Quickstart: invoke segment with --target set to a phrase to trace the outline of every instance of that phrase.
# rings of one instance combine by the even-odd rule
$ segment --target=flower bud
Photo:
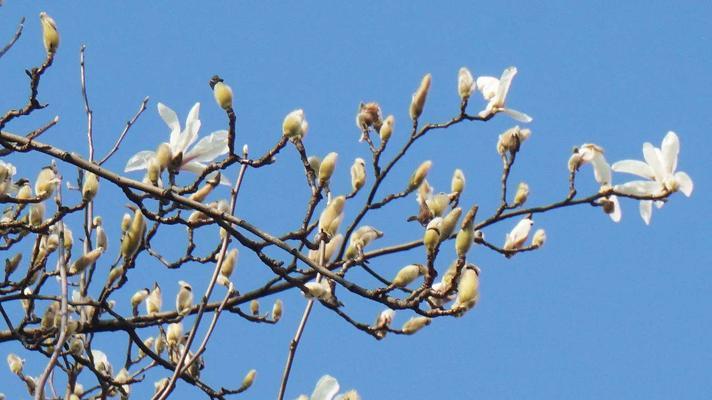
[[[335,234],[343,218],[343,211],[345,203],[345,196],[337,196],[329,203],[321,214],[319,220],[319,230],[331,236]]]
[[[44,203],[35,203],[30,206],[30,208],[28,220],[30,225],[34,226],[38,226],[42,224],[44,219],[45,207]]]
[[[142,242],[146,226],[144,218],[141,210],[137,208],[134,213],[134,216],[128,229],[125,233],[121,243],[121,255],[125,258],[133,257],[138,250]]]
[[[325,246],[325,253],[324,260],[325,264],[330,263],[331,259],[336,251],[336,250],[340,248],[343,243],[344,237],[340,233],[333,236]],[[319,250],[309,250],[308,257],[313,263],[318,264],[320,263],[320,259]]]
[[[376,131],[380,130],[383,122],[382,121],[381,110],[379,104],[374,102],[370,102],[368,103],[361,103],[359,107],[359,111],[356,118],[356,123],[357,127],[361,130],[366,130],[373,127]]]
[[[322,300],[325,300],[329,298],[331,294],[331,289],[327,280],[323,280],[319,282],[315,281],[311,281],[304,284],[304,285],[307,290],[303,295],[307,298],[314,298]]]
[[[421,316],[417,316],[419,317],[414,317],[409,320],[405,322],[401,329],[404,334],[408,334],[410,335],[415,333],[424,327],[431,323],[431,319],[427,317]]]
[[[323,186],[327,184],[332,176],[335,169],[335,165],[338,157],[338,154],[334,152],[329,152],[324,158],[320,164],[318,174],[318,179],[319,185]]]
[[[192,307],[194,294],[193,296],[192,288],[190,284],[181,280],[177,282],[180,287],[179,291],[176,297],[176,311],[181,315],[187,315],[190,311]]]
[[[155,342],[155,338],[153,337],[147,337],[143,342],[143,343],[146,348],[150,349],[154,346]],[[138,354],[138,358],[139,360],[143,359],[146,355],[146,354],[143,349],[142,350],[139,346]]]
[[[512,206],[516,207],[523,205],[526,201],[528,197],[529,193],[529,188],[528,184],[524,182],[520,182],[517,189],[513,202]]]
[[[511,128],[500,134],[497,144],[497,151],[501,156],[508,152],[508,153],[513,154],[519,151],[520,145],[531,135],[531,131],[528,129],[523,129],[516,125],[515,127]]]
[[[156,340],[154,346],[154,351],[157,355],[161,355],[165,350],[166,344],[165,338],[160,335],[156,337]]]
[[[6,259],[5,260],[5,266],[4,270],[5,272],[5,277],[8,278],[17,268],[22,259],[23,255],[23,253],[19,252],[10,258]]]
[[[387,142],[390,138],[392,134],[394,128],[394,124],[395,120],[393,115],[388,115],[390,116],[386,117],[379,131],[380,140],[383,143]]]
[[[258,316],[260,312],[260,308],[259,301],[255,299],[253,299],[250,303],[250,311],[253,316]]]
[[[515,227],[506,235],[505,242],[503,246],[503,250],[515,250],[520,248],[526,241],[528,237],[533,221],[528,217],[519,221]]]
[[[119,265],[119,266],[112,268],[109,273],[107,280],[107,286],[109,287],[113,286],[116,281],[122,276],[123,272],[124,271],[123,266]],[[100,247],[97,249],[101,249]]]
[[[429,171],[432,166],[432,161],[428,160],[420,164],[416,170],[413,173],[410,178],[407,191],[411,191],[417,189],[423,182],[427,176]]]
[[[139,290],[133,294],[130,300],[131,306],[134,311],[134,316],[137,309],[137,307],[149,296],[150,292],[149,289],[145,288]]]
[[[58,48],[60,39],[56,24],[53,18],[47,15],[47,13],[43,11],[39,15],[42,28],[43,32],[43,43],[46,50],[47,54],[54,54]]]
[[[159,393],[161,392],[168,386],[169,382],[169,378],[162,378],[154,383],[154,395]]]
[[[308,122],[306,121],[304,111],[300,108],[289,113],[285,118],[283,122],[282,131],[283,129],[283,135],[291,139],[302,139],[306,135],[308,128]]]
[[[59,180],[57,176],[52,167],[47,166],[47,167],[42,168],[35,182],[35,190],[36,196],[40,198],[41,200],[45,200],[51,197],[57,187]]]
[[[221,275],[228,279],[230,278],[234,270],[239,254],[238,249],[234,248],[227,252],[222,263],[220,271]]]
[[[278,299],[277,299],[273,305],[271,317],[274,322],[276,322],[280,320],[282,316],[283,312],[283,304],[282,300]]]
[[[97,248],[92,250],[78,258],[70,267],[68,271],[69,275],[75,275],[82,272],[90,265],[94,264],[103,253],[103,248]]]
[[[441,226],[443,220],[440,216],[432,219],[428,224],[424,233],[423,242],[428,256],[432,255],[440,241]]]
[[[174,348],[182,341],[183,331],[183,326],[180,322],[178,323],[173,323],[169,324],[166,335],[166,339],[167,343],[170,348]]]
[[[232,109],[233,95],[232,89],[218,76],[216,75],[212,77],[209,83],[210,86],[213,90],[214,97],[217,104],[224,110]]]
[[[351,181],[353,192],[358,192],[365,184],[366,179],[365,160],[362,158],[356,158],[352,166],[350,171],[351,175]]]
[[[97,175],[92,172],[87,171],[84,175],[84,180],[82,188],[82,196],[85,201],[92,201],[96,195],[98,191],[99,187],[99,181]]]
[[[21,374],[24,366],[24,360],[20,358],[20,357],[13,353],[9,353],[7,357],[7,362],[9,366],[10,371],[14,374],[17,375]]]
[[[470,264],[465,267],[461,273],[459,282],[458,283],[458,295],[457,299],[453,305],[452,309],[462,308],[469,309],[473,307],[479,299],[479,269],[475,266]]]
[[[322,159],[317,156],[309,156],[308,158],[308,162],[315,175],[318,174],[320,168],[321,160]]]
[[[257,371],[255,369],[251,369],[245,376],[239,389],[239,391],[244,391],[251,387],[255,380]]]
[[[459,196],[463,191],[466,183],[464,174],[461,169],[455,169],[451,182],[451,192],[456,194]]]
[[[440,228],[440,240],[441,242],[448,239],[452,235],[463,210],[459,207],[458,207],[451,210],[443,219]]]
[[[122,233],[125,233],[128,229],[131,223],[131,221],[132,219],[130,214],[128,213],[124,213],[121,223],[121,229]]]
[[[160,312],[162,304],[162,296],[160,287],[156,282],[153,289],[150,293],[146,299],[146,304],[147,314],[150,315]]]
[[[420,276],[425,274],[427,272],[427,268],[421,264],[411,264],[404,267],[398,271],[391,284],[396,287],[403,288],[411,283]]]
[[[430,86],[431,82],[431,74],[427,73],[422,79],[419,87],[415,93],[412,96],[409,112],[411,119],[415,120],[419,118],[422,113]]]
[[[532,241],[532,246],[536,248],[542,247],[546,240],[546,234],[544,229],[538,229],[533,236]]]
[[[461,67],[458,73],[458,94],[462,100],[468,100],[473,90],[476,89],[475,81],[469,69],[465,67]]]
[[[146,179],[148,182],[143,183],[149,183],[160,188],[161,184],[161,171],[162,169],[159,162],[156,158],[152,158],[148,160],[147,168],[147,172]]]
[[[197,202],[203,202],[207,196],[211,193],[214,188],[218,186],[222,178],[220,173],[218,173],[206,181],[205,185],[204,185],[194,193],[190,195],[190,199]]]

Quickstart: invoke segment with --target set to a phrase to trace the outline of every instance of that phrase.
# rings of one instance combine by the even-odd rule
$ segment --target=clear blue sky
[[[590,141],[605,147],[608,161],[642,157],[642,142],[659,144],[668,129],[677,131],[681,141],[679,167],[693,178],[696,187],[691,199],[676,194],[662,210],[654,209],[651,227],[643,224],[634,201],[623,201],[623,222],[615,225],[597,209],[581,207],[552,212],[534,220],[550,237],[543,249],[507,260],[482,248],[474,248],[469,257],[482,268],[480,304],[462,319],[440,319],[414,337],[390,336],[379,342],[353,329],[330,311],[317,305],[299,349],[286,398],[309,392],[322,373],[333,374],[345,388],[357,388],[365,399],[565,398],[700,399],[712,397],[712,343],[710,227],[710,146],[712,70],[712,5],[700,1],[656,2],[453,2],[261,3],[213,2],[124,2],[112,5],[8,1],[0,9],[0,42],[7,42],[21,16],[28,17],[24,36],[0,62],[0,111],[21,104],[27,94],[24,70],[43,58],[38,15],[43,9],[56,19],[63,40],[55,64],[42,81],[40,98],[51,106],[7,130],[22,131],[60,114],[61,120],[42,140],[86,155],[84,117],[79,88],[79,47],[86,43],[88,76],[98,152],[104,154],[145,95],[152,101],[109,167],[119,171],[131,154],[165,141],[169,132],[154,110],[158,100],[174,108],[182,121],[194,102],[201,101],[202,135],[226,127],[224,115],[214,103],[207,81],[217,72],[233,87],[238,118],[238,144],[247,143],[256,155],[276,142],[285,113],[303,107],[311,126],[305,143],[311,154],[340,153],[334,190],[342,193],[349,189],[348,168],[355,156],[369,157],[353,121],[359,100],[376,100],[397,119],[391,152],[405,139],[409,98],[424,73],[433,73],[433,85],[423,119],[429,122],[446,120],[457,113],[456,73],[465,64],[477,75],[498,75],[510,64],[520,69],[510,93],[510,106],[534,116],[533,134],[518,158],[511,182],[527,181],[531,188],[530,205],[562,199],[566,191],[566,162],[573,146]],[[256,384],[243,398],[275,398],[289,342],[306,302],[297,291],[279,295],[285,300],[285,317],[275,326],[255,326],[231,315],[221,319],[216,337],[206,353],[205,381],[237,387],[247,369],[258,369]],[[393,173],[390,188],[399,191],[415,166],[424,159],[435,160],[429,181],[439,190],[447,190],[453,168],[462,167],[468,179],[464,204],[479,203],[483,215],[496,207],[500,163],[495,150],[496,136],[514,122],[501,114],[486,124],[469,124],[424,138]],[[295,153],[289,147],[274,168],[248,172],[237,214],[278,234],[300,222],[306,196]],[[165,304],[172,305],[178,279],[187,279],[200,294],[209,278],[210,269],[192,266],[184,271],[165,271],[156,261],[144,257],[117,298],[124,313],[132,291],[157,279],[163,283]],[[411,197],[365,221],[387,231],[381,246],[420,237],[423,231],[402,221],[417,208]],[[267,269],[244,251],[237,270],[237,287],[245,292],[267,276]],[[107,223],[113,250],[118,247],[118,223],[124,200],[104,194],[97,209]],[[409,255],[394,256],[372,265],[387,275],[423,256],[421,249]],[[380,310],[346,294],[342,299],[356,316],[369,323]],[[11,399],[27,397],[8,370],[1,368],[0,389]],[[22,175],[32,177],[46,161],[13,155]],[[2,344],[0,352],[15,351],[31,359],[25,371],[36,376],[46,364],[14,345]],[[121,333],[118,341],[98,339],[95,346],[108,352],[111,361],[118,365],[124,354],[109,347],[127,341]],[[488,239],[500,243],[515,221],[508,221],[485,230]],[[595,191],[590,166],[580,173],[580,193]],[[160,238],[165,249],[184,238],[180,229]],[[181,383],[175,398],[200,398],[193,389]],[[146,398],[154,386],[148,383],[133,397]],[[445,268],[453,254],[449,249],[437,266]],[[396,314],[396,327],[410,317],[402,312]],[[148,373],[149,382],[168,374]],[[66,176],[75,177],[73,168],[63,166]],[[477,98],[469,109],[475,112],[482,103]],[[355,213],[353,204],[347,208],[347,218]]]

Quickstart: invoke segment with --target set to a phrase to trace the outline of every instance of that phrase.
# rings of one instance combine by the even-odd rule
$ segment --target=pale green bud
[[[409,320],[405,322],[401,329],[405,334],[413,334],[431,323],[431,319],[427,317],[421,316],[417,316],[419,317],[414,317]]]
[[[429,171],[432,166],[432,161],[428,160],[420,164],[418,168],[414,171],[409,180],[408,191],[414,190],[420,186],[426,178]]]
[[[419,87],[412,97],[409,112],[411,119],[415,120],[419,118],[422,113],[426,100],[431,83],[431,74],[427,73],[422,79]]]

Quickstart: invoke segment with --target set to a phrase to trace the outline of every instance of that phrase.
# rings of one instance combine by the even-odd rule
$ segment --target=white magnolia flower
[[[346,393],[337,395],[340,388],[338,381],[333,377],[329,375],[324,375],[318,381],[312,394],[309,398],[311,400],[340,400],[346,398],[352,399],[354,398],[359,399],[360,397],[353,391]],[[299,398],[307,398],[304,394]]]
[[[0,195],[6,194],[10,190],[12,186],[12,178],[16,173],[16,168],[11,163],[7,163],[1,160],[0,161]]]
[[[612,182],[612,176],[611,167],[606,160],[604,156],[604,149],[596,144],[585,143],[575,151],[570,160],[570,168],[577,170],[582,164],[589,163],[592,165],[594,172],[594,178],[601,187],[601,191],[610,189]],[[598,199],[597,203],[603,207],[605,213],[615,222],[619,222],[622,215],[617,196],[612,195],[610,196]]]
[[[178,160],[179,164],[178,169],[200,174],[206,167],[205,163],[209,163],[219,156],[228,153],[228,132],[224,130],[216,131],[201,139],[189,149],[197,139],[200,126],[199,113],[200,103],[196,103],[191,109],[186,119],[185,126],[182,130],[176,113],[170,108],[159,102],[157,108],[161,117],[171,130],[168,144],[171,152],[171,160]],[[137,153],[129,159],[125,168],[125,172],[147,169],[150,161],[156,157],[156,152],[146,150]],[[222,179],[221,183],[226,184]]]
[[[669,131],[658,148],[647,142],[643,144],[643,153],[645,162],[637,160],[625,160],[614,163],[612,167],[614,171],[632,174],[649,179],[628,182],[614,187],[615,191],[621,194],[642,196],[659,195],[680,191],[688,197],[692,194],[694,186],[693,181],[686,173],[681,171],[675,172],[680,147],[678,137],[674,132]],[[640,214],[646,224],[650,224],[653,200],[640,200]],[[655,205],[659,208],[665,203],[658,200]]]
[[[505,239],[505,243],[503,246],[503,250],[514,250],[518,249],[522,247],[526,241],[529,235],[533,222],[528,216],[518,222],[512,230],[506,235]]]
[[[477,88],[482,94],[483,98],[489,102],[484,110],[478,114],[483,118],[501,111],[516,120],[527,124],[533,120],[530,116],[521,112],[512,109],[506,108],[506,98],[513,79],[517,72],[517,67],[509,67],[503,71],[499,79],[489,76],[482,76],[477,78],[476,82]]]

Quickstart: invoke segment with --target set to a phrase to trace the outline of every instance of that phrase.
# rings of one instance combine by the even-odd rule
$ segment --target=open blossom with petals
[[[506,108],[506,99],[513,79],[517,72],[517,68],[512,66],[505,69],[499,79],[489,76],[479,76],[476,81],[477,88],[482,94],[483,98],[489,102],[484,110],[479,113],[479,117],[485,117],[500,112],[504,113],[516,120],[527,124],[533,120],[531,117],[524,113],[512,109]]]
[[[688,197],[692,194],[694,186],[692,179],[685,172],[679,171],[675,173],[680,146],[678,137],[674,132],[669,131],[658,148],[647,142],[643,144],[643,153],[645,162],[637,160],[625,160],[614,163],[612,167],[613,171],[633,174],[648,179],[628,182],[614,187],[615,191],[621,194],[642,196],[659,195],[680,191]],[[640,214],[646,224],[650,224],[653,200],[640,200]],[[655,203],[660,208],[664,203],[659,201]]]
[[[199,117],[200,103],[195,103],[187,116],[184,129],[181,128],[177,115],[173,110],[159,102],[157,108],[161,117],[171,130],[168,145],[171,155],[171,162],[176,164],[174,168],[178,170],[184,170],[199,174],[206,168],[206,163],[210,163],[217,157],[228,153],[228,132],[224,130],[216,131],[196,142],[201,124]],[[147,150],[137,153],[129,159],[125,168],[125,172],[148,169],[150,161],[156,158],[156,152]],[[230,184],[224,181],[220,182],[224,184]]]
[[[505,240],[505,244],[503,246],[503,250],[514,250],[518,249],[523,246],[527,239],[532,226],[534,222],[528,217],[519,221],[510,233],[506,234]]]
[[[594,171],[594,178],[601,187],[601,191],[610,189],[612,178],[611,168],[604,156],[604,149],[596,144],[586,143],[575,149],[573,154],[569,160],[569,170],[573,172],[579,169],[580,166],[586,163],[590,163]],[[597,203],[601,205],[605,213],[615,222],[619,222],[621,218],[621,212],[618,199],[614,194],[607,197],[598,199]]]

